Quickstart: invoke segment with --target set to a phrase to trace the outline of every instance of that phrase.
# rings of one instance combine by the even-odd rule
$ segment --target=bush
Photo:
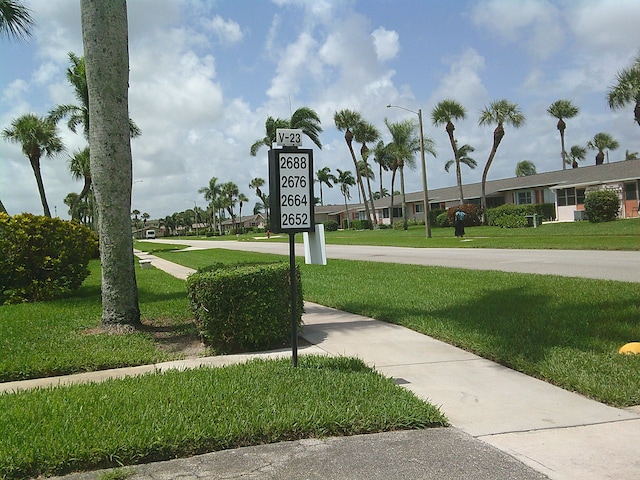
[[[526,217],[521,215],[515,214],[505,214],[507,215],[502,215],[496,219],[494,225],[504,228],[520,228],[528,226],[528,221]]]
[[[448,217],[448,222],[450,226],[454,225],[454,217],[455,213],[459,208],[465,213],[464,222],[464,227],[473,226],[478,226],[482,224],[482,208],[480,205],[472,204],[464,204],[461,206],[456,206],[448,208],[446,213]]]
[[[444,213],[446,213],[446,209],[437,208],[439,209],[431,209],[429,212],[429,219],[431,226],[437,226],[435,227],[441,226],[438,220],[440,216]]]
[[[589,221],[595,223],[615,220],[619,216],[620,203],[618,195],[615,191],[607,190],[595,191],[586,195],[584,203],[585,212]]]
[[[351,222],[351,228],[357,230],[363,230],[370,229],[371,225],[371,221],[369,220],[360,220],[356,219]]]
[[[0,212],[0,295],[9,294],[5,303],[19,303],[29,301],[47,300],[60,297],[78,289],[89,273],[88,264],[90,259],[95,257],[98,243],[96,235],[87,227],[74,222],[24,213],[12,217]]]
[[[487,225],[494,226],[505,226],[505,224],[523,223],[521,222],[513,222],[513,220],[508,220],[502,221],[498,219],[503,216],[522,216],[538,214],[542,220],[551,220],[555,218],[555,205],[551,203],[544,204],[527,204],[523,205],[505,204],[495,208],[488,209],[486,213],[487,221]],[[523,226],[528,226],[528,222],[525,217]],[[510,229],[515,227],[506,227]]]
[[[436,219],[436,226],[441,227],[450,227],[449,218],[448,213],[444,212],[438,215]]]
[[[337,231],[338,229],[338,223],[335,221],[334,221],[331,220],[324,223],[325,231],[329,232],[332,231]]]
[[[215,265],[206,272],[199,272],[189,276],[187,280],[188,294],[196,325],[204,341],[221,353],[232,353],[265,350],[291,345],[291,321],[289,267],[289,263],[272,263],[268,264],[238,265],[232,266]],[[302,323],[303,299],[300,278],[300,270],[296,268],[297,294],[296,298],[298,325]]]

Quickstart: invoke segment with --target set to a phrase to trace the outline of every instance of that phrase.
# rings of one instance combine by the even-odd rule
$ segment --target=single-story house
[[[261,213],[250,215],[248,216],[236,217],[234,222],[231,219],[223,220],[221,224],[223,232],[227,233],[235,228],[240,228],[244,229],[253,228],[266,228],[266,216]]]
[[[554,203],[556,207],[555,212],[557,221],[579,220],[583,218],[584,202],[585,195],[593,190],[608,189],[616,191],[620,199],[620,218],[637,217],[640,197],[640,160],[626,160],[607,164],[586,166],[544,173],[528,176],[486,181],[487,207],[491,208],[505,204],[525,204]],[[459,190],[457,186],[428,190],[430,211],[436,209],[445,209],[459,204]],[[394,221],[402,219],[401,196],[396,194],[392,210],[390,196],[374,201],[378,222],[386,224],[392,223],[390,212]],[[316,206],[315,217],[317,224],[332,220],[341,225],[346,216],[345,205],[336,205]],[[407,211],[408,219],[423,219],[423,191],[406,193]],[[464,203],[481,204],[481,183],[463,184]],[[351,219],[366,219],[364,203],[349,205],[349,215]]]

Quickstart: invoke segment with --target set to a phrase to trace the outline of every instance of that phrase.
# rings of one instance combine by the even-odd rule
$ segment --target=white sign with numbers
[[[280,222],[282,229],[289,229],[302,230],[311,228],[312,223],[313,199],[310,195],[310,186],[314,180],[310,177],[310,154],[305,152],[279,152],[278,158],[279,178],[279,186]]]

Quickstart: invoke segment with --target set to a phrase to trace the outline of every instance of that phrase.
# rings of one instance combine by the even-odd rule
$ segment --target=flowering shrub
[[[97,236],[83,225],[55,218],[25,214],[10,216],[0,212],[0,296],[5,297],[5,303],[18,303],[28,301],[53,299],[78,289],[89,273],[88,262],[94,256],[97,249]]]

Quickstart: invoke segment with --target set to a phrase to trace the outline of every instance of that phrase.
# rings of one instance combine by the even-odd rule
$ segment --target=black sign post
[[[292,355],[293,367],[297,366],[298,334],[297,307],[297,293],[295,259],[295,234],[301,232],[315,232],[313,174],[313,150],[287,147],[281,149],[269,150],[270,230],[275,233],[289,233],[290,271],[291,319],[292,341]]]

